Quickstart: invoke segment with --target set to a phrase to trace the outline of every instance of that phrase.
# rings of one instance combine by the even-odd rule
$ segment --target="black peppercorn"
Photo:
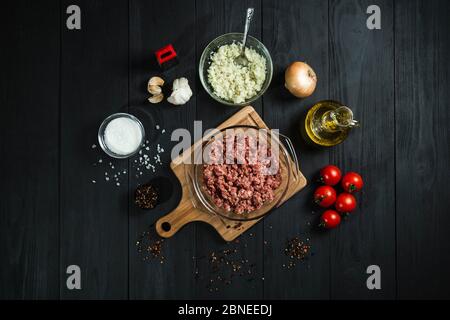
[[[287,241],[286,247],[284,250],[285,254],[291,259],[287,265],[287,269],[294,267],[295,265],[295,260],[304,260],[308,257],[310,250],[311,246],[309,244],[302,241],[297,237],[295,237]],[[282,267],[286,267],[285,263]]]
[[[149,184],[145,184],[138,187],[135,192],[135,203],[139,208],[144,209],[151,209],[155,207],[158,201],[158,193],[156,189],[156,188]]]

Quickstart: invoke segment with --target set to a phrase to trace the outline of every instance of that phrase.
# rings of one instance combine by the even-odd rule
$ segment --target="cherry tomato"
[[[352,194],[343,192],[345,193],[343,193],[339,194],[337,198],[335,203],[335,207],[338,212],[344,213],[348,213],[352,211],[356,208],[356,200],[354,196]]]
[[[333,187],[327,186],[320,186],[315,190],[314,197],[314,201],[320,206],[324,208],[331,206],[336,200],[336,192]]]
[[[330,229],[337,227],[340,224],[341,220],[341,216],[334,210],[327,210],[322,214],[321,219],[320,226],[325,228]]]
[[[357,173],[353,172],[348,172],[350,173],[346,173],[342,179],[341,184],[344,190],[347,192],[351,193],[356,192],[361,190],[363,186],[363,181],[361,176]]]
[[[327,165],[320,170],[320,181],[326,185],[333,186],[339,183],[339,182],[341,178],[341,172],[339,168],[333,165]]]

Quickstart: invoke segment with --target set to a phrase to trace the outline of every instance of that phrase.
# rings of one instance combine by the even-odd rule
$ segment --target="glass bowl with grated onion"
[[[248,35],[246,49],[246,56],[249,61],[248,65],[244,67],[235,63],[235,58],[241,53],[241,42],[243,37],[243,33],[227,33],[216,38],[209,43],[204,50],[201,56],[199,66],[199,74],[202,85],[211,97],[222,104],[233,106],[245,106],[258,99],[268,88],[272,79],[273,71],[272,59],[268,50],[260,41]]]

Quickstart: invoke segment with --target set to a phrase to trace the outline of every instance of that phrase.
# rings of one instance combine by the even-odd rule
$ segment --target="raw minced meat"
[[[212,141],[209,153],[209,163],[203,166],[203,177],[206,191],[212,198],[215,205],[229,212],[233,212],[237,214],[242,214],[254,211],[262,207],[265,203],[273,201],[275,197],[275,190],[281,185],[282,179],[279,168],[279,160],[268,146],[255,137],[248,135],[239,137],[235,135],[225,135],[223,139]],[[231,148],[231,152],[226,152]]]

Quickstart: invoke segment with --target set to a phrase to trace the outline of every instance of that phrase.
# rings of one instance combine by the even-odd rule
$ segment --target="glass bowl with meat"
[[[274,130],[262,129],[253,126],[239,125],[213,131],[194,148],[193,157],[193,164],[185,167],[194,206],[227,219],[239,221],[247,221],[261,218],[282,204],[286,198],[289,185],[298,179],[298,161],[291,142],[287,137]]]

